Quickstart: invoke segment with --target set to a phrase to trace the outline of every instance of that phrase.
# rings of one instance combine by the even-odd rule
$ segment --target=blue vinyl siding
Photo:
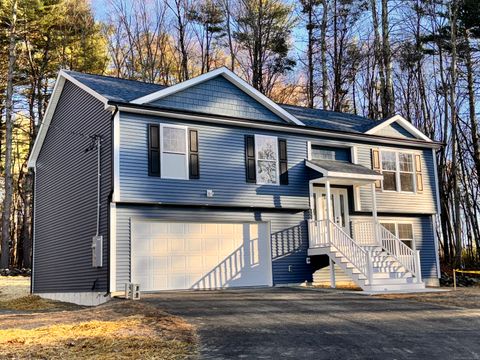
[[[219,115],[239,118],[259,120],[281,123],[285,123],[285,121],[258,102],[222,76],[214,78],[186,89],[152,102],[150,105],[174,109],[198,112],[213,115]]]
[[[140,206],[130,205],[117,205],[116,240],[116,262],[117,266],[116,279],[117,291],[123,291],[125,283],[130,281],[130,248],[131,222],[140,219],[153,219],[165,221],[206,222],[231,222],[266,221],[271,223],[272,271],[274,284],[300,283],[311,280],[311,268],[306,262],[308,243],[308,237],[306,220],[309,212],[269,212],[229,210],[183,207]]]
[[[427,279],[437,279],[437,268],[434,229],[431,216],[423,216],[415,217],[407,216],[403,217],[395,216],[381,216],[378,218],[380,222],[398,222],[411,223],[413,227],[413,233],[416,245],[416,249],[420,251],[420,258],[422,274],[424,281]],[[352,216],[351,220],[368,220],[372,218],[359,216]]]
[[[120,148],[120,196],[122,201],[134,201],[193,204],[202,205],[233,206],[281,207],[307,209],[309,205],[308,172],[304,165],[307,152],[306,140],[300,137],[277,134],[280,138],[287,138],[289,173],[289,185],[258,185],[246,182],[245,167],[245,151],[244,136],[248,134],[272,134],[271,132],[255,131],[245,128],[240,128],[176,122],[166,119],[126,114],[122,113],[120,124],[121,131]],[[185,125],[198,130],[200,174],[200,180],[174,180],[148,176],[147,127],[148,123],[173,123]],[[212,189],[215,194],[213,198],[206,198],[206,189]]]
[[[108,200],[111,189],[111,112],[105,110],[102,103],[67,80],[54,114],[43,146],[37,161],[35,188],[35,248],[33,270],[34,292],[73,292],[108,291],[108,245],[109,237],[108,214]],[[85,151],[91,144],[91,139],[80,134],[92,135],[97,134],[102,136],[101,157],[102,174],[101,181],[100,233],[104,237],[103,248],[103,268],[92,268],[91,242],[96,232],[97,173],[97,151]]]
[[[393,122],[393,123],[387,126],[376,133],[375,135],[382,136],[398,138],[405,139],[415,139],[417,138],[399,124],[397,122]]]
[[[309,207],[309,180],[321,175],[305,167],[304,160],[307,156],[307,141],[313,141],[316,145],[335,146],[331,140],[253,129],[186,122],[149,116],[121,113],[120,126],[121,130],[120,149],[120,196],[122,201],[228,206],[266,207],[306,209]],[[200,180],[171,180],[148,176],[147,127],[150,123],[172,123],[185,125],[198,130],[200,166]],[[259,134],[272,135],[287,139],[289,176],[289,185],[276,186],[247,183],[245,179],[244,138],[246,134]],[[377,206],[379,212],[430,214],[436,213],[433,157],[431,149],[417,150],[421,154],[424,191],[416,194],[377,191]],[[357,146],[357,163],[371,169],[371,149],[379,147],[363,143],[342,143],[346,146]],[[362,186],[360,190],[362,211],[371,211],[371,203],[372,199],[370,186]],[[206,189],[212,189],[215,194],[213,198],[206,198]]]

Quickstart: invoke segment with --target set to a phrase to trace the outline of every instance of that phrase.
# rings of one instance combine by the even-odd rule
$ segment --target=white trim
[[[187,126],[164,123],[160,123],[160,164],[161,166],[160,175],[162,179],[186,180],[189,180],[189,153],[188,128]],[[185,132],[185,178],[165,176],[163,168],[164,160],[164,151],[163,147],[164,143],[163,138],[163,130],[165,127],[170,128],[175,128],[184,130]],[[181,153],[176,153],[179,154]]]
[[[304,126],[304,124],[280,106],[261,93],[239,77],[231,71],[225,67],[222,67],[196,77],[150,94],[133,100],[129,103],[136,104],[143,104],[158,100],[165,97],[186,89],[190,87],[201,83],[218,76],[222,76],[243,91],[281,118],[286,121],[300,126]]]
[[[160,109],[149,109],[118,105],[119,110],[128,113],[150,115],[175,119],[196,121],[249,128],[249,129],[256,128],[264,130],[272,130],[280,132],[304,134],[315,136],[335,137],[341,139],[368,141],[373,144],[388,144],[391,146],[405,145],[403,146],[415,146],[425,148],[438,148],[442,145],[433,142],[429,143],[413,139],[403,139],[380,137],[372,135],[348,133],[331,132],[320,129],[290,126],[277,123],[268,124],[266,123],[259,123],[220,118],[220,117],[189,114],[178,112],[167,111]],[[322,139],[322,143],[325,141]]]
[[[256,184],[261,185],[269,185],[276,186],[280,185],[279,163],[278,142],[278,137],[274,136],[266,135],[254,134],[255,142],[254,140],[255,146],[255,160]],[[275,148],[276,156],[276,181],[274,184],[270,183],[261,182],[257,179],[259,178],[258,173],[258,161],[273,161],[271,160],[264,160],[258,159],[257,155],[258,151],[258,145],[259,141],[257,139],[260,138],[269,138],[273,139],[276,144]]]
[[[112,198],[113,201],[116,202],[120,201],[120,196],[121,192],[120,185],[120,111],[117,111],[114,117],[113,124],[113,157],[114,179],[114,190]]]
[[[354,207],[355,211],[360,211],[362,210],[361,203],[361,197],[360,186],[358,185],[354,185],[353,198],[354,196]]]
[[[379,155],[380,169],[381,173],[386,172],[395,173],[396,186],[396,190],[384,190],[384,181],[381,182],[381,192],[400,193],[410,195],[415,195],[418,193],[416,179],[417,172],[416,170],[415,155],[420,155],[421,161],[423,155],[421,152],[417,152],[409,150],[386,148],[378,148]],[[390,152],[395,154],[395,158],[396,170],[384,170],[383,167],[382,154],[385,152]],[[413,170],[412,172],[402,171],[400,170],[400,166],[399,157],[400,153],[404,154],[408,154],[412,156],[412,162]],[[414,191],[409,191],[401,190],[401,173],[413,174],[413,185]],[[423,175],[423,171],[418,172]]]
[[[109,108],[108,100],[104,97],[66,73],[64,70],[60,70],[58,75],[49,101],[41,124],[27,164],[28,168],[34,168],[45,138],[54,113],[62,92],[66,79],[97,99],[104,103],[105,109]]]
[[[435,189],[435,195],[437,207],[437,214],[441,215],[441,207],[439,191],[439,183],[438,178],[437,163],[436,150],[432,148],[432,152],[433,160],[432,158],[434,171]]]
[[[109,292],[112,293],[116,291],[116,274],[117,270],[116,265],[116,245],[117,240],[116,233],[116,203],[110,203],[110,232],[109,237],[110,245],[109,260],[110,271],[109,288]]]
[[[352,163],[354,164],[358,164],[358,150],[357,146],[352,146],[350,147],[351,151],[351,155]]]
[[[371,129],[365,132],[365,134],[373,135],[384,128],[388,126],[394,122],[396,122],[406,130],[417,138],[429,142],[433,141],[429,138],[413,125],[400,115],[396,115],[384,121],[378,125]]]
[[[311,156],[312,156],[311,152],[312,148],[312,143],[311,141],[307,141],[307,159],[310,160],[311,160]]]
[[[377,174],[379,175],[372,175],[352,173],[336,172],[329,171],[315,164],[308,160],[306,160],[305,165],[310,168],[321,173],[324,177],[328,178],[332,177],[337,178],[349,179],[368,180],[374,181],[379,180],[383,180],[383,175]]]
[[[36,213],[37,203],[36,199],[37,179],[37,170],[35,167],[33,175],[34,176],[33,191],[33,206],[32,233],[32,258],[31,268],[32,266],[31,273],[31,293],[33,293],[34,289],[34,278],[35,264],[34,266],[36,251]]]

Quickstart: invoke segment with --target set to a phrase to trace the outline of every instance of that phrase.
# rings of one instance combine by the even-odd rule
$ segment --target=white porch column
[[[373,227],[374,231],[375,241],[377,244],[381,243],[380,237],[379,234],[379,229],[377,225],[378,222],[377,213],[376,190],[374,181],[371,183],[372,201],[372,207],[373,223]]]
[[[375,183],[371,183],[372,199],[372,214],[375,222],[377,222],[377,209],[376,196],[376,192]]]
[[[330,275],[330,287],[332,288],[336,288],[335,271],[335,267],[334,269],[335,263],[330,257],[329,263]]]
[[[326,202],[327,206],[326,219],[327,239],[327,240],[330,244],[331,241],[331,225],[330,227],[331,221],[331,211],[332,205],[331,200],[331,196],[330,181],[326,180],[325,184],[326,192]]]

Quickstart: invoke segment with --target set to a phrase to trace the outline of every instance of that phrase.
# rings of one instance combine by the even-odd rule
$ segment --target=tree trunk
[[[389,38],[389,30],[388,9],[387,0],[382,0],[382,49],[385,72],[385,78],[386,83],[385,94],[386,110],[384,113],[384,117],[392,116],[395,110],[394,98],[393,85],[393,71],[391,53],[390,43]]]
[[[476,118],[475,107],[474,73],[472,62],[472,58],[471,49],[469,41],[469,34],[467,29],[465,27],[464,31],[464,35],[466,43],[466,50],[465,54],[466,60],[467,80],[467,84],[469,104],[469,112],[473,150],[473,158],[477,174],[478,184],[480,184],[480,145],[478,129],[478,123]]]
[[[314,28],[313,19],[313,14],[314,8],[313,1],[309,0],[308,5],[307,3],[308,9],[308,21],[307,25],[308,39],[307,62],[308,62],[307,77],[308,75],[307,86],[307,100],[309,108],[314,108],[314,75],[313,52],[314,41],[313,32]]]
[[[457,6],[456,1],[453,1],[450,6],[451,46],[451,61],[450,74],[451,76],[450,91],[451,132],[452,136],[452,166],[454,194],[454,210],[455,246],[455,266],[461,266],[462,246],[462,225],[460,211],[460,202],[459,171],[457,150],[458,144],[458,137],[456,103],[457,66]]]
[[[379,24],[376,5],[376,0],[371,0],[372,12],[373,25],[374,31],[374,48],[375,60],[374,62],[378,64],[379,68],[378,72],[379,76],[380,84],[380,102],[382,110],[382,116],[386,118],[386,111],[387,107],[385,94],[386,94],[385,76],[383,55],[381,49],[381,43],[379,29]]]
[[[9,33],[9,55],[7,79],[6,104],[6,129],[5,174],[5,195],[3,205],[2,228],[2,244],[0,262],[0,268],[8,268],[9,264],[10,248],[10,228],[11,206],[13,193],[12,176],[12,150],[13,94],[13,84],[14,70],[16,59],[16,31],[17,1],[13,0],[11,21]]]
[[[321,56],[322,78],[322,101],[323,109],[328,110],[328,79],[327,64],[326,55],[327,51],[326,38],[327,25],[328,15],[328,0],[323,0],[323,11],[321,25]]]

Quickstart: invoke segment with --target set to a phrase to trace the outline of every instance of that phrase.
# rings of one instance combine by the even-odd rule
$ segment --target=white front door
[[[347,189],[341,188],[330,188],[331,198],[330,219],[343,229],[344,232],[350,235],[348,206],[348,196]],[[315,203],[315,210],[314,212],[315,220],[327,220],[327,212],[326,189],[318,187],[314,189]]]

